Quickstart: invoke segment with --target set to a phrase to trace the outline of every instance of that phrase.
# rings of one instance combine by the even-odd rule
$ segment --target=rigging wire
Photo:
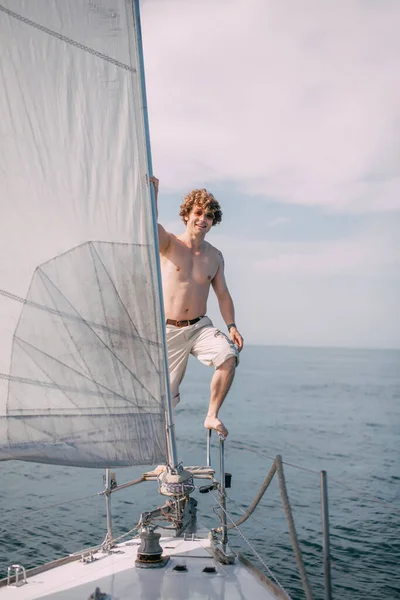
[[[302,583],[304,591],[308,600],[312,600],[313,596],[304,564],[301,551],[298,540],[295,526],[287,491],[282,462],[282,457],[278,454],[274,460],[273,464],[266,476],[262,485],[258,493],[250,506],[247,510],[245,516],[240,518],[229,526],[228,529],[236,528],[246,520],[256,508],[276,473],[278,477],[280,493],[287,522],[293,550],[296,560]]]
[[[104,492],[99,492],[83,497],[72,499],[67,500],[57,503],[45,505],[43,506],[26,509],[18,509],[22,514],[22,518],[24,518],[24,513],[27,513],[26,517],[33,512],[36,512],[53,508],[65,505],[65,504],[69,504],[78,502],[94,498],[102,495]]]
[[[380,498],[359,489],[330,475],[329,480],[357,493],[372,502],[378,503],[388,509],[400,514],[400,509],[385,501]],[[231,444],[235,448],[241,450],[246,450],[259,456],[268,458],[273,461],[276,457],[271,456],[260,450],[255,449],[240,442],[232,440]],[[320,476],[320,472],[316,470],[305,467],[286,461],[282,460],[282,464],[303,471]]]
[[[290,599],[290,595],[288,593],[279,581],[266,563],[260,555],[233,520],[227,510],[223,507],[221,503],[215,494],[211,490],[211,494],[217,503],[231,523],[233,528],[234,526],[240,535],[251,550],[256,558],[257,558],[266,570],[270,576],[275,582],[285,595]]]
[[[267,529],[272,531],[280,536],[284,535],[285,536],[291,536],[287,530],[280,530],[272,526],[267,523],[264,523],[254,517],[254,515],[250,515],[250,519],[259,525]],[[322,546],[316,542],[314,542],[318,547],[319,549],[308,546],[306,551],[303,553],[308,556],[312,556],[319,563],[321,559]],[[246,512],[242,509],[239,509],[244,513]],[[282,546],[282,542],[280,545]]]
[[[288,531],[285,529],[282,530],[272,526],[268,523],[264,523],[256,518],[253,513],[248,517],[251,519],[256,523],[271,530],[280,535],[282,534],[286,535],[290,535]],[[231,503],[236,505],[236,509],[243,513],[244,516],[247,512],[247,511],[240,507],[236,501],[231,498],[232,497],[227,496],[227,498]]]
[[[274,532],[275,533],[281,535],[288,536],[290,535],[288,531],[284,529],[282,530],[276,528],[272,526],[267,522],[263,522],[258,520],[252,513],[249,518],[259,525]],[[312,556],[319,561],[321,560],[322,545],[318,542],[314,542],[318,549],[308,546],[305,553]],[[343,571],[342,571],[342,567],[337,561],[332,558],[332,547],[331,550],[331,554],[330,558],[331,562],[335,567],[337,571],[341,574],[343,572],[346,576],[354,578],[353,574]],[[227,497],[230,502],[236,505],[236,509],[241,511],[244,515],[247,512],[236,504],[238,502],[229,497]],[[394,551],[395,549],[391,544],[391,547]]]

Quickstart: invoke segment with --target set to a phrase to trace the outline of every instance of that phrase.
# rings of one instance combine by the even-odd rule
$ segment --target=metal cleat
[[[91,563],[97,560],[94,555],[94,552],[90,552],[92,551],[89,552],[81,555],[81,562],[85,564]]]
[[[7,587],[12,585],[11,581],[13,576],[15,577],[15,587],[18,587],[22,585],[27,583],[26,576],[26,570],[23,566],[16,564],[12,564],[14,565],[9,566],[7,570]],[[22,573],[22,579],[19,578]]]

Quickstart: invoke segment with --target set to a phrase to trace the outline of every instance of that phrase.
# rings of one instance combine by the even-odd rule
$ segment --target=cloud
[[[398,31],[400,3],[387,0],[376,3],[360,0],[323,2],[312,0],[300,3],[268,0],[216,0],[198,3],[188,0],[163,1],[147,0],[142,9],[149,104],[154,160],[164,188],[174,192],[204,182],[233,181],[244,194],[258,194],[286,203],[321,206],[329,210],[356,213],[400,210],[400,81],[398,77],[400,42]]]
[[[270,228],[274,227],[279,226],[290,223],[291,221],[292,220],[287,217],[277,217],[266,223],[266,227]]]
[[[400,294],[400,257],[396,227],[384,224],[379,228],[375,223],[361,229],[354,235],[333,241],[300,242],[254,241],[250,240],[239,244],[228,235],[220,234],[211,241],[218,247],[223,249],[226,265],[227,280],[236,308],[236,320],[247,342],[263,344],[399,348],[400,334],[400,321],[397,317]],[[210,315],[219,326],[223,326],[215,299],[211,294]]]
[[[256,240],[248,239],[240,245],[228,234],[218,234],[211,240],[216,246],[222,248],[228,265],[233,264],[235,271],[240,271],[239,277],[243,276],[251,264],[252,278],[274,275],[281,277],[305,277],[328,278],[340,274],[345,275],[352,274],[368,276],[385,268],[400,270],[400,248],[398,242],[398,222],[391,223],[387,217],[361,227],[347,236],[343,235],[336,240],[324,241],[296,241]]]

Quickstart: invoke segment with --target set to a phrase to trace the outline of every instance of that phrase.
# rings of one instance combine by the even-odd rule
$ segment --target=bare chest
[[[210,251],[199,253],[192,252],[189,248],[180,245],[174,246],[170,250],[165,258],[164,268],[168,273],[169,277],[173,277],[177,281],[198,283],[198,285],[210,283],[214,278],[217,272],[218,266],[217,257]]]

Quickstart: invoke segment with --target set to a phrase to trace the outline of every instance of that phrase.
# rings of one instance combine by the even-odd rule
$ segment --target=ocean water
[[[278,453],[283,457],[288,491],[305,563],[316,599],[324,597],[323,583],[321,517],[319,481],[322,468],[328,472],[332,565],[333,598],[344,600],[394,600],[400,597],[400,351],[263,347],[249,346],[243,351],[233,387],[220,414],[230,431],[226,446],[226,470],[233,474],[227,509],[233,519],[241,516],[253,499]],[[105,534],[105,499],[96,495],[103,487],[101,471],[10,462],[0,464],[0,575],[4,576],[8,565],[17,562],[28,568],[100,542]],[[253,516],[241,526],[241,534],[231,534],[230,545],[252,557],[256,551],[264,563],[254,562],[264,571],[271,570],[294,600],[304,598],[288,532],[277,483],[274,479]],[[192,359],[182,389],[182,401],[176,412],[179,455],[186,464],[205,464],[206,435],[202,424],[207,406],[211,371]],[[136,525],[140,512],[160,505],[160,499],[153,484],[145,483],[113,495],[113,534],[121,534]],[[209,494],[199,496],[199,518],[206,526],[216,524],[214,498]],[[117,469],[118,484],[138,476],[143,469]],[[218,449],[215,441],[212,460],[218,465]]]

